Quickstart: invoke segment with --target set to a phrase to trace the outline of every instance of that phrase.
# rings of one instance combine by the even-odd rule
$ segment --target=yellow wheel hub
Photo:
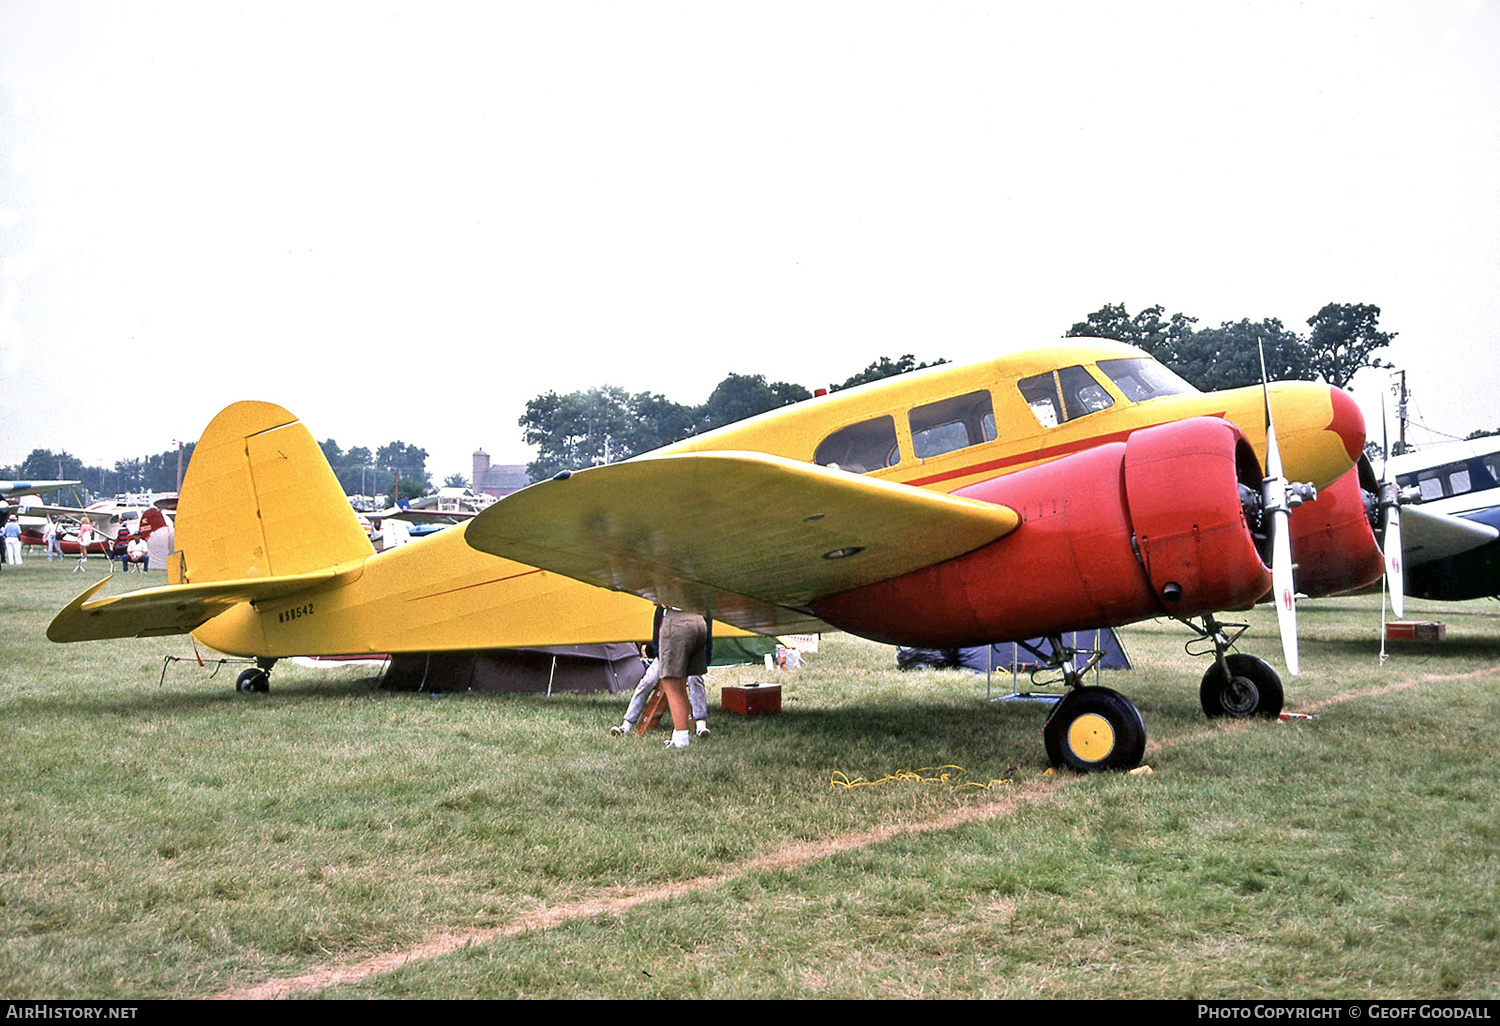
[[[1115,746],[1115,732],[1108,720],[1099,714],[1089,713],[1075,718],[1068,727],[1067,740],[1070,751],[1079,759],[1088,762],[1098,762],[1106,758]]]

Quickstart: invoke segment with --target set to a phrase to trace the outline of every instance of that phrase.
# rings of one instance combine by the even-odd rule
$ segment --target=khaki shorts
[[[669,608],[664,615],[659,634],[659,646],[663,678],[678,679],[706,673],[708,668],[707,625],[702,616]]]

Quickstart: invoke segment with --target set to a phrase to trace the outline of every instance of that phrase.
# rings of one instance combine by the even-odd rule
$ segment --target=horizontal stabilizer
[[[1401,508],[1402,544],[1406,566],[1410,568],[1468,551],[1495,540],[1500,534],[1494,527],[1461,517],[1425,510],[1415,504]]]
[[[760,633],[815,631],[824,626],[806,607],[817,598],[887,579],[965,554],[1006,535],[1018,525],[1020,516],[1008,508],[765,454],[742,452],[716,452],[647,457],[585,470],[528,487],[497,502],[466,525],[466,540],[476,549],[665,604],[707,613],[716,619]]]
[[[277,599],[318,588],[344,576],[359,573],[359,566],[341,571],[336,568],[299,575],[155,587],[96,601],[93,596],[110,581],[107,577],[89,588],[55,616],[46,634],[54,643],[170,635],[189,633],[237,603]]]

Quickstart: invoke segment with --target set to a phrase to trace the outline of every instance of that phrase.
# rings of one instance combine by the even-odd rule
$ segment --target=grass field
[[[1105,676],[1140,706],[1148,729],[1150,775],[1047,776],[1036,704],[987,702],[985,677],[956,672],[898,673],[891,649],[833,634],[802,670],[782,675],[784,712],[771,718],[714,717],[714,736],[681,753],[609,733],[624,696],[413,695],[378,691],[370,670],[277,667],[270,695],[236,695],[234,672],[162,660],[193,653],[186,638],[55,646],[43,637],[49,617],[105,569],[100,560],[85,575],[35,557],[0,574],[0,996],[15,998],[328,997],[758,997],[1493,998],[1500,995],[1500,606],[1415,604],[1407,616],[1447,622],[1447,643],[1398,647],[1379,665],[1379,597],[1302,604],[1303,676],[1287,681],[1288,706],[1313,720],[1209,724],[1197,705],[1204,659],[1184,654],[1185,629],[1166,621],[1121,632],[1136,669]],[[1273,615],[1256,610],[1242,648],[1280,664]],[[710,678],[711,703],[720,685],[766,679],[764,669],[740,668]],[[162,580],[113,581],[106,593]]]

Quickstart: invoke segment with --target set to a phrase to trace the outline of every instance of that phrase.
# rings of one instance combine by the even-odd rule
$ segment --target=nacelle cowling
[[[886,643],[946,647],[1031,638],[1061,632],[1114,626],[1160,615],[1190,616],[1251,605],[1270,588],[1271,575],[1246,522],[1241,486],[1258,495],[1262,474],[1251,447],[1233,424],[1219,418],[1196,418],[1134,431],[1126,441],[1100,446],[1035,467],[963,488],[955,494],[1007,506],[1019,512],[1023,521],[1013,533],[969,554],[901,577],[820,599],[811,606],[818,616],[841,629]]]
[[[1304,504],[1291,511],[1289,521],[1297,592],[1316,598],[1360,589],[1377,582],[1384,571],[1384,558],[1373,526],[1379,485],[1368,460],[1361,456],[1355,467],[1331,485],[1321,490],[1316,501]]]

